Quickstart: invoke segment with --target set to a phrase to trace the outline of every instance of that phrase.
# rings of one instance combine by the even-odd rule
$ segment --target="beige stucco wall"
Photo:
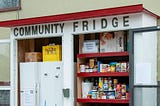
[[[0,15],[0,21],[9,20],[13,19],[17,19],[18,13],[17,11],[13,11],[11,12],[1,12]]]
[[[39,0],[32,0],[32,2],[30,2],[27,0],[22,0],[22,11],[20,13],[20,18],[28,17],[29,16],[34,17],[39,16],[52,15],[57,14],[70,13],[84,11],[100,9],[107,8],[123,6],[127,5],[131,5],[135,4],[140,3],[139,0],[135,1],[137,0],[103,0],[99,1],[95,0],[69,0],[71,1],[65,0],[59,0],[54,2],[53,0],[42,0],[40,3]],[[28,8],[29,7],[31,8]]]
[[[158,8],[156,7],[159,7],[160,1],[158,0],[103,0],[99,1],[95,0],[69,0],[71,1],[65,0],[59,0],[55,2],[52,0],[47,0],[39,2],[39,0],[32,0],[32,2],[31,2],[27,0],[22,0],[22,10],[19,15],[21,17],[19,18],[33,17],[40,16],[51,15],[58,14],[69,13],[83,11],[94,10],[98,9],[109,8],[123,6],[128,5],[143,4],[145,8],[146,8],[154,12],[155,13],[160,14],[160,12]],[[28,8],[29,7],[31,8]]]
[[[21,5],[22,9],[19,11],[10,12],[0,13],[0,21],[3,20],[24,18],[33,17],[43,16],[50,15],[60,14],[77,12],[84,11],[102,9],[107,8],[118,7],[128,5],[143,4],[145,8],[146,8],[152,11],[157,14],[160,14],[159,8],[156,7],[159,7],[160,1],[158,0],[103,0],[99,1],[95,0],[81,0],[77,1],[73,0],[67,1],[69,0],[59,0],[54,2],[54,0],[31,0],[33,1],[27,0],[21,0]]]
[[[159,3],[160,5],[160,0],[142,0],[143,6],[148,10],[160,16],[160,8]]]
[[[10,37],[10,28],[0,28],[0,40],[3,39],[9,39]]]
[[[17,19],[18,15],[19,12],[15,11],[11,11],[13,12],[4,12],[0,13],[0,21],[12,20]],[[0,28],[0,39],[9,39],[10,37],[10,28]]]
[[[145,8],[146,8],[152,11],[157,14],[160,14],[159,6],[160,2],[160,0],[103,0],[99,1],[95,0],[78,0],[80,1],[74,0],[69,0],[71,1],[65,0],[40,0],[31,0],[33,1],[27,0],[21,0],[21,5],[22,9],[18,11],[0,13],[0,21],[4,20],[15,19],[33,17],[44,16],[51,15],[60,14],[77,12],[84,11],[101,9],[108,8],[124,6],[128,5],[143,4]]]

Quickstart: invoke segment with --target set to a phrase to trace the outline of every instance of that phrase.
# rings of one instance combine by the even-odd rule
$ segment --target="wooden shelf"
[[[105,53],[87,53],[81,54],[77,54],[77,58],[84,58],[97,57],[110,57],[115,56],[113,57],[118,56],[129,56],[129,53],[127,52],[109,52]]]
[[[125,77],[129,76],[129,72],[100,72],[102,73],[94,72],[80,72],[82,73],[77,73],[77,76],[80,77],[97,77],[110,76],[115,76],[124,77],[127,76]]]
[[[104,103],[117,104],[129,104],[129,100],[127,99],[122,100],[124,99],[83,99],[79,98],[78,97],[77,102],[84,103]]]

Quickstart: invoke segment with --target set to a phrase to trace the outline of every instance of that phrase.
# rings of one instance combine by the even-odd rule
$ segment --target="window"
[[[9,11],[13,10],[17,10],[20,9],[20,0],[0,0],[0,12]]]
[[[10,106],[10,101],[11,103],[10,99],[11,93],[9,92],[11,92],[10,77],[10,40],[8,39],[2,39],[4,40],[0,40],[0,46],[1,50],[0,55],[0,106]]]
[[[10,90],[0,90],[0,106],[10,106]]]
[[[9,85],[10,79],[10,43],[8,42],[1,42],[4,40],[0,40],[0,46],[1,50],[0,55],[0,86],[5,86]]]

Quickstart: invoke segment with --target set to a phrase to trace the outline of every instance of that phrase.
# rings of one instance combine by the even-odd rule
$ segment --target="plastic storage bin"
[[[62,46],[60,45],[51,45],[47,46],[43,46],[42,48],[43,58],[44,63],[46,61],[61,61],[62,59]]]

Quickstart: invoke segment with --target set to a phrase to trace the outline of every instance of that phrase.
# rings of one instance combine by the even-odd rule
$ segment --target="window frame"
[[[8,82],[0,82],[0,90],[2,88],[4,89],[6,87],[8,88],[8,86],[12,86],[10,84],[11,81]],[[8,44],[11,45],[11,41],[7,39],[4,39],[4,40],[0,40],[0,44]],[[10,75],[10,78],[11,78],[11,75]],[[12,74],[10,73],[10,74]],[[10,48],[11,48],[11,47]],[[10,65],[11,66],[11,65]],[[11,80],[11,79],[10,79]]]
[[[21,0],[19,0],[18,6],[13,7],[15,6],[12,7],[8,7],[0,8],[0,12],[6,12],[19,10],[21,9]]]
[[[138,88],[159,88],[160,86],[158,85],[135,85],[134,82],[134,77],[135,79],[134,72],[134,68],[135,70],[134,63],[134,34],[137,33],[151,32],[156,31],[160,31],[160,26],[153,26],[149,27],[145,27],[132,29],[129,30],[129,37],[130,47],[131,49],[129,51],[129,57],[130,55],[129,59],[130,61],[129,65],[130,69],[130,75],[129,73],[130,78],[129,81],[130,85],[128,86],[130,86],[129,91],[130,89],[130,94],[131,94],[130,99],[131,103],[130,101],[130,106],[135,106],[134,101],[134,97],[135,93],[134,95],[135,90],[133,89]],[[158,66],[157,69],[158,71]],[[157,62],[158,64],[158,61]],[[158,73],[157,74],[158,76]]]
[[[9,91],[10,93],[10,100],[9,104],[11,105],[12,101],[11,103],[11,72],[10,75],[10,81],[8,82],[0,82],[0,91]],[[10,46],[10,50],[11,48],[11,40],[9,39],[0,39],[0,44],[9,44]],[[11,53],[11,52],[10,51],[10,53]],[[11,68],[11,65],[10,66]]]

